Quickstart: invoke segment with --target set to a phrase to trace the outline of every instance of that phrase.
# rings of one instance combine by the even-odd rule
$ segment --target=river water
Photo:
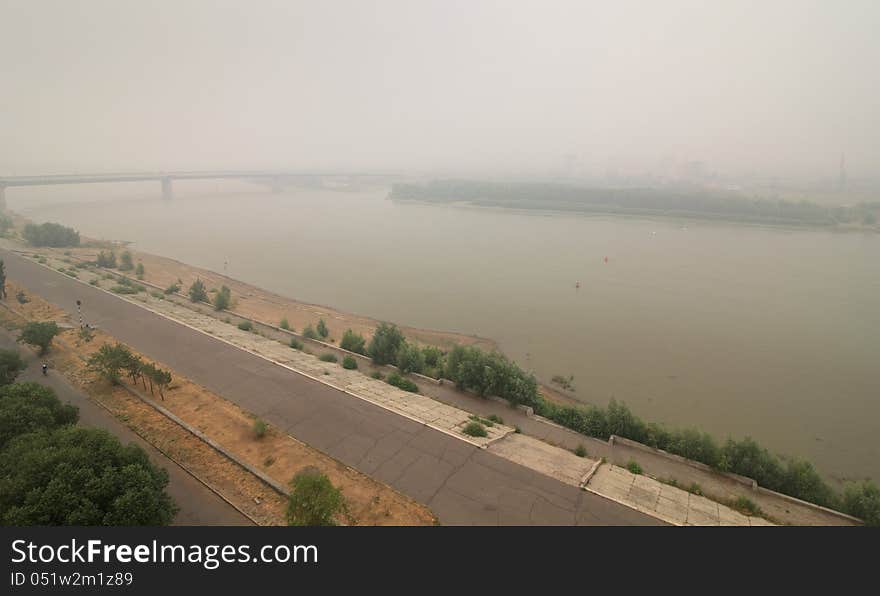
[[[228,275],[291,297],[403,324],[476,334],[497,340],[503,351],[546,381],[555,375],[573,376],[577,399],[603,405],[614,395],[644,418],[677,426],[697,426],[721,437],[750,435],[775,451],[809,458],[830,478],[880,475],[880,236],[812,230],[787,230],[701,222],[527,213],[453,206],[403,204],[386,200],[387,190],[352,192],[298,190],[275,194],[229,183],[176,184],[174,201],[161,201],[156,185],[7,189],[9,207],[38,221],[56,221],[74,226],[89,237],[131,240],[136,248],[221,272],[228,259]]]

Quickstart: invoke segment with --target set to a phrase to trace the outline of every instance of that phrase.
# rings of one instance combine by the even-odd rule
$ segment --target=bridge
[[[155,181],[161,183],[162,197],[169,200],[173,198],[173,180],[194,180],[235,179],[251,181],[269,186],[275,192],[280,192],[284,185],[293,179],[335,177],[348,179],[365,177],[378,178],[393,176],[389,174],[379,174],[327,172],[313,172],[309,173],[277,171],[172,171],[167,172],[141,172],[90,174],[60,174],[25,176],[0,177],[0,209],[6,209],[5,189],[12,187],[131,182]]]

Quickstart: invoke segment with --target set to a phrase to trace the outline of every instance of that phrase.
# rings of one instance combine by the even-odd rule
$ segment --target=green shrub
[[[290,330],[289,322],[288,322],[287,318],[282,318],[280,322],[279,327],[284,330]]]
[[[641,475],[643,472],[642,468],[639,463],[632,459],[627,463],[626,467],[630,472],[637,475]]]
[[[462,432],[470,436],[477,437],[486,437],[488,434],[486,429],[483,425],[478,422],[471,421],[463,428]]]
[[[526,373],[516,364],[503,355],[497,352],[486,353],[475,347],[455,346],[446,357],[446,376],[460,389],[469,389],[484,397],[488,395],[495,395],[506,399],[515,405],[522,404],[538,409],[543,405],[544,401],[538,392],[537,382],[533,375]]]
[[[0,385],[8,385],[14,382],[20,372],[26,369],[27,365],[22,359],[20,354],[15,350],[8,350],[0,349]]]
[[[134,287],[135,286],[118,284],[111,287],[111,291],[118,294],[127,294],[129,295],[138,293],[138,289]]]
[[[217,311],[228,310],[231,304],[232,299],[231,296],[231,291],[227,286],[223,285],[219,291],[215,294],[212,302],[215,310]]]
[[[254,423],[252,428],[254,436],[258,439],[263,438],[267,434],[268,430],[268,426],[264,420],[260,419],[255,419]]]
[[[425,366],[433,368],[442,368],[443,352],[438,348],[434,346],[424,346],[422,349],[423,358]]]
[[[366,340],[362,335],[354,333],[351,329],[347,329],[343,335],[340,343],[340,347],[349,351],[361,354],[366,354],[366,347],[365,349]]]
[[[334,487],[327,476],[314,467],[310,466],[297,473],[291,482],[291,489],[287,511],[287,520],[289,526],[337,526],[336,517],[345,511],[345,503],[342,493],[338,488]]]
[[[495,414],[488,415],[488,419],[493,422],[499,424],[503,424],[504,422],[503,418]]]
[[[40,355],[45,354],[49,349],[53,338],[60,333],[60,329],[54,321],[48,322],[27,322],[23,329],[17,341],[26,343],[33,346],[37,347]]]
[[[208,302],[208,294],[204,282],[197,278],[197,280],[189,287],[188,294],[192,302]]]
[[[179,283],[173,283],[167,287],[164,291],[165,296],[166,295],[170,295],[178,293],[180,291],[181,287]]]
[[[303,345],[300,341],[295,338],[291,338],[290,343],[290,347],[297,350],[301,350],[303,349]]]
[[[98,278],[92,278],[94,279],[90,280],[89,284],[93,286],[99,286],[99,282]]]
[[[132,260],[132,254],[128,250],[121,252],[120,258],[119,271],[131,271],[134,267]]]
[[[329,331],[322,317],[317,324],[317,333],[322,339],[326,339],[329,335]]]
[[[241,330],[248,331],[253,331],[254,328],[252,322],[248,320],[244,320],[246,321],[243,321],[238,324],[238,328]]]
[[[700,485],[694,482],[695,483],[691,483],[687,489],[688,492],[702,497],[703,493]]]
[[[380,380],[384,379],[384,375],[379,371],[376,370],[372,372],[371,371],[370,376],[374,379]]]
[[[351,370],[357,369],[358,365],[356,359],[348,354],[343,360],[342,364],[343,368]]]
[[[574,454],[579,457],[586,457],[588,454],[586,449],[583,444],[579,444],[577,448],[574,450]]]
[[[136,277],[140,280],[142,280],[145,274],[145,269],[142,263],[139,262],[136,266],[135,271]]]
[[[302,336],[307,339],[317,340],[318,336],[313,327],[309,324],[303,329]]]
[[[752,501],[746,497],[742,496],[738,496],[731,504],[734,509],[748,516],[755,516],[761,514],[761,509]]]
[[[370,341],[367,352],[375,364],[380,365],[390,364],[395,362],[398,350],[404,341],[404,336],[395,325],[386,323],[381,323],[374,333]]]
[[[73,270],[70,270],[70,269],[64,272],[64,273],[69,276],[73,278],[78,278],[78,277],[77,273]]]
[[[150,295],[154,298],[161,300],[165,300],[165,294],[157,290],[154,290],[150,292]]]
[[[330,362],[334,363],[338,360],[336,355],[332,353],[326,352],[319,355],[319,360],[326,362]]]
[[[424,357],[422,352],[419,348],[405,341],[402,342],[397,351],[395,363],[402,373],[421,373],[424,368]]]
[[[106,254],[103,250],[98,253],[96,260],[96,266],[103,268],[117,268],[116,254],[112,251]]]
[[[415,383],[395,372],[387,376],[386,382],[405,391],[416,393],[418,392],[418,387]]]
[[[842,502],[842,510],[850,515],[857,517],[863,520],[867,526],[880,526],[880,490],[871,480],[866,480],[860,483],[850,482],[845,487]]]

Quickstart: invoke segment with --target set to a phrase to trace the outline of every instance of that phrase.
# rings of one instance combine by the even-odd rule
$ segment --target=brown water
[[[127,187],[7,190],[10,207],[35,219],[68,223],[89,236],[132,240],[136,248],[222,272],[227,258],[229,275],[288,296],[404,324],[478,334],[497,340],[505,352],[547,381],[553,374],[574,375],[578,399],[603,405],[612,395],[628,403],[642,417],[676,426],[698,426],[721,437],[750,435],[774,450],[809,458],[831,477],[880,476],[880,236],[808,230],[790,231],[692,221],[682,222],[523,213],[498,210],[392,203],[385,192],[292,191],[276,196],[249,188],[233,193],[225,185],[177,186],[175,201],[162,202],[154,185]]]

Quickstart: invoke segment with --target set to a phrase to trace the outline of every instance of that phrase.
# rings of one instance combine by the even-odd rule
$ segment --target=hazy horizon
[[[61,2],[0,0],[0,65],[4,74],[4,92],[0,97],[0,175],[69,171],[250,168],[389,170],[431,173],[571,173],[588,176],[608,173],[673,175],[691,163],[726,176],[835,177],[842,152],[850,178],[874,178],[880,170],[879,41],[874,32],[880,5],[862,0],[845,3],[791,1],[716,3],[681,1],[664,3],[532,2],[152,2],[109,1]]]

